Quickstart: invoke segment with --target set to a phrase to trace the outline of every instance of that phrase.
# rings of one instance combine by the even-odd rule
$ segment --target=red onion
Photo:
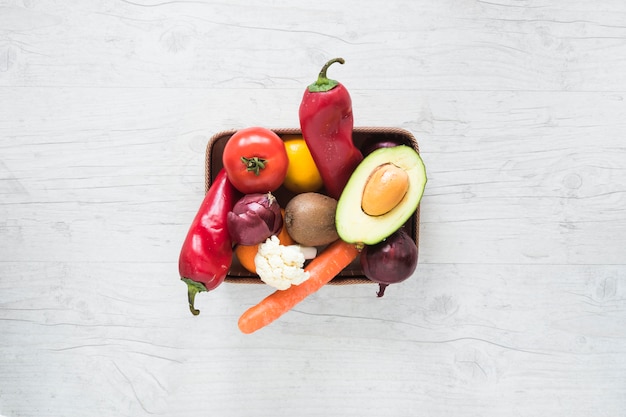
[[[380,148],[394,147],[400,145],[407,144],[400,138],[393,137],[380,140],[379,136],[372,136],[364,141],[360,148],[363,155],[366,156],[376,150]]]
[[[279,233],[283,224],[283,220],[281,212],[281,208],[273,194],[269,193],[256,193],[246,195],[238,201],[227,215],[227,225],[231,240],[235,243],[243,245],[255,245],[265,241],[269,237]]]
[[[371,280],[379,284],[379,288],[378,297],[382,297],[388,285],[404,281],[412,275],[416,268],[418,257],[418,252],[416,244],[404,230],[400,229],[383,241],[375,245],[365,247],[362,251],[360,257],[361,265],[365,275]]]

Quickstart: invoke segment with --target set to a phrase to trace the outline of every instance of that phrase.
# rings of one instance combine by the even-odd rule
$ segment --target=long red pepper
[[[200,292],[213,290],[224,281],[232,262],[232,246],[227,227],[227,214],[233,207],[240,193],[232,186],[224,169],[222,169],[209,189],[190,227],[182,247],[179,259],[179,272],[181,279],[188,285],[188,298],[190,311],[193,315],[197,315],[201,312],[194,307],[195,295]]]
[[[316,82],[308,86],[304,93],[299,110],[299,116],[302,134],[320,173],[327,193],[330,197],[338,199],[353,171],[363,158],[362,154],[355,146],[352,139],[353,127],[353,119],[351,98],[346,88],[338,81],[327,78],[326,72],[329,66],[336,62],[342,63],[346,62],[341,58],[336,58],[327,62],[320,72]]]

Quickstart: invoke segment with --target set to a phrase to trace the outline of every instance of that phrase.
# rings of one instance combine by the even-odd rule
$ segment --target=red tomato
[[[284,182],[289,162],[283,141],[279,136],[269,129],[261,127],[249,127],[238,131],[227,141],[223,153],[222,160],[229,179],[232,185],[244,194],[269,192],[274,191]]]

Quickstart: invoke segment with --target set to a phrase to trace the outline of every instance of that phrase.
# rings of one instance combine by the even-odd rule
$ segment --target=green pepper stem
[[[329,79],[327,76],[327,70],[333,63],[338,62],[341,64],[345,64],[345,60],[342,58],[335,58],[328,61],[322,68],[319,74],[316,82],[308,86],[309,92],[323,92],[331,90],[339,84],[336,80]]]
[[[336,58],[329,60],[322,68],[318,77],[318,82],[323,82],[328,80],[327,75],[327,71],[330,66],[331,65],[336,62],[340,62],[339,63],[344,65],[345,61],[343,58]]]
[[[201,283],[199,283],[187,278],[181,278],[181,280],[187,284],[188,290],[188,298],[189,308],[192,314],[195,316],[199,315],[200,311],[194,307],[194,303],[196,294],[200,292],[207,291],[206,287]]]

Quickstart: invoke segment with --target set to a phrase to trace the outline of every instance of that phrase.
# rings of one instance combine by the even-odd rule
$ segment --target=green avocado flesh
[[[404,225],[415,212],[422,197],[427,180],[425,167],[422,160],[417,151],[408,146],[400,145],[399,146],[377,149],[367,156],[356,168],[345,187],[338,201],[336,212],[336,227],[339,237],[347,242],[356,244],[371,245],[381,242]],[[390,211],[380,216],[372,216],[365,213],[362,209],[362,201],[363,191],[372,173],[380,166],[387,163],[391,163],[404,170],[410,179],[407,191],[402,200]]]

